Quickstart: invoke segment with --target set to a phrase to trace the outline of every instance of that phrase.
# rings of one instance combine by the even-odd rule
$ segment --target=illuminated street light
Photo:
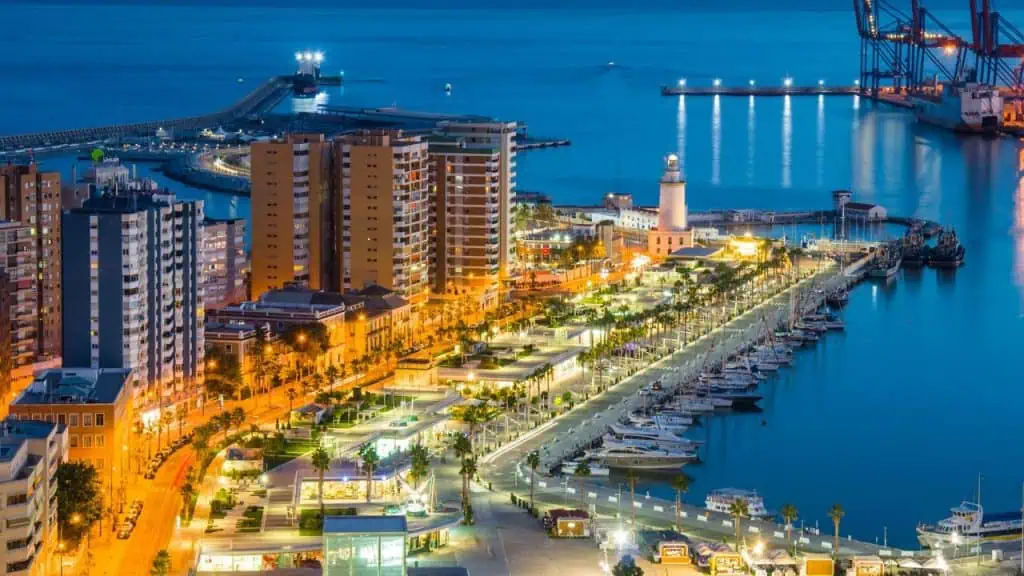
[[[721,79],[717,78],[715,78],[713,82],[714,86],[716,87],[720,87],[721,85]]]
[[[296,52],[295,55],[296,60],[300,63],[303,59],[303,54],[300,52]]]
[[[825,82],[822,78],[821,80],[818,81],[818,83],[819,87],[824,86]]]
[[[943,51],[945,55],[950,55],[954,54],[955,50],[955,46],[951,44],[950,44],[943,46]]]
[[[678,85],[681,87],[685,87],[686,85],[686,80],[685,78],[681,78],[678,82]]]
[[[793,79],[790,77],[786,77],[784,80],[784,86],[787,88],[792,87],[793,83]]]
[[[324,58],[324,56],[322,52],[318,51],[314,54],[314,61],[318,63],[322,62]]]
[[[749,86],[754,87],[755,85],[755,81],[752,79],[748,81],[749,85]]]
[[[759,556],[763,554],[765,547],[763,541],[758,541],[753,548],[753,552],[755,556]]]

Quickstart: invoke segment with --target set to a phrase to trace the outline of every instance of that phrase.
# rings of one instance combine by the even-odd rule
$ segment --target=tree
[[[429,473],[429,453],[425,446],[418,443],[413,445],[410,449],[411,467],[408,475],[413,481],[414,488],[418,490],[419,483],[422,479],[426,478]]]
[[[565,390],[561,396],[562,404],[568,406],[567,410],[572,408],[573,395],[571,391]]]
[[[150,576],[166,576],[170,574],[171,570],[171,559],[168,550],[164,549],[159,551],[153,559],[150,571]]]
[[[76,545],[88,532],[94,522],[102,515],[103,503],[100,479],[94,466],[78,461],[71,461],[60,464],[57,471],[58,487],[58,520],[64,540]]]
[[[841,505],[837,503],[832,506],[829,512],[829,515],[833,522],[834,526],[834,530],[833,549],[832,554],[834,560],[838,557],[840,533],[840,522],[845,513],[845,512]]]
[[[459,474],[463,476],[466,487],[469,481],[477,472],[477,466],[476,459],[469,454],[463,458]],[[472,524],[472,508],[470,498],[470,493],[467,489],[463,494],[463,506],[465,521],[466,524]]]
[[[289,404],[288,417],[288,421],[291,422],[291,413],[293,409],[293,405],[294,401],[299,395],[299,394],[294,387],[289,387],[286,392]]]
[[[690,482],[690,478],[683,474],[677,474],[670,483],[676,494],[676,506],[675,517],[676,531],[681,533],[681,517],[682,495],[688,492]]]
[[[212,347],[205,352],[206,367],[204,381],[207,396],[222,396],[226,398],[233,398],[242,382],[241,370],[236,356],[225,352],[218,347]]]
[[[460,434],[455,438],[454,448],[456,455],[460,460],[464,460],[472,454],[472,446],[468,438],[465,434]],[[464,503],[467,499],[468,489],[468,480],[465,475],[461,475],[462,479],[462,498]]]
[[[324,474],[329,470],[331,462],[330,457],[326,450],[322,447],[318,447],[312,452],[311,459],[313,468],[317,471],[318,477],[318,499],[320,510],[320,518],[321,526],[324,521],[325,515],[325,508],[323,500],[323,488]]]
[[[729,505],[729,514],[732,516],[735,528],[737,547],[739,547],[741,535],[741,525],[742,519],[749,516],[749,508],[746,500],[742,499],[736,499]]]
[[[367,484],[366,495],[368,504],[371,500],[373,481],[373,473],[377,464],[379,463],[380,458],[373,444],[368,442],[362,446],[359,451],[359,456],[366,473]]]
[[[245,410],[240,406],[236,406],[230,413],[230,425],[234,427],[236,431],[236,433],[240,430],[240,426],[245,423],[246,419],[246,415]]]
[[[639,566],[637,566],[632,556],[627,554],[623,556],[615,566],[612,571],[612,576],[643,576],[644,572]]]
[[[785,522],[785,526],[787,542],[787,549],[791,549],[791,533],[793,525],[793,521],[798,517],[798,511],[795,505],[789,503],[782,505],[781,514]]]
[[[533,510],[534,506],[534,489],[536,481],[536,471],[540,464],[540,459],[538,451],[534,451],[529,453],[526,460],[531,472],[530,487],[530,509]]]
[[[190,519],[189,514],[191,507],[191,498],[195,491],[194,486],[191,481],[187,480],[181,486],[179,491],[183,501],[182,519],[186,521]]]
[[[581,460],[576,466],[574,473],[574,475],[578,477],[579,483],[581,506],[585,506],[585,484],[584,486],[585,479],[591,475],[591,470],[587,460]]]

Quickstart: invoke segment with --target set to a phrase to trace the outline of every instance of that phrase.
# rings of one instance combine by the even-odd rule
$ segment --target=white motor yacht
[[[588,455],[610,468],[621,469],[679,469],[687,463],[693,461],[696,457],[694,453],[681,451],[654,450],[628,446],[619,446],[600,449]]]

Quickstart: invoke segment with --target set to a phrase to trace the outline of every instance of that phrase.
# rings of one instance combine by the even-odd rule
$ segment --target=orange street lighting
[[[70,522],[72,525],[76,525],[81,522],[81,516],[79,513],[75,513],[70,517]]]
[[[207,362],[207,368],[211,370],[215,370],[217,368],[217,364],[216,360],[211,360]]]
[[[266,344],[264,348],[264,353],[269,354],[272,352],[273,348],[270,344]]]
[[[297,342],[300,344],[304,344],[306,339],[306,338],[305,334],[300,333],[297,337]]]

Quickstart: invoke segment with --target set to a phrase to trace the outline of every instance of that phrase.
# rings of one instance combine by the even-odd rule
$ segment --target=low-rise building
[[[392,348],[397,342],[404,346],[410,342],[412,334],[411,306],[409,301],[392,291],[378,285],[371,285],[362,290],[346,293],[342,296],[347,308],[346,319],[348,348],[350,358],[357,358],[379,352],[385,352]]]
[[[17,396],[10,406],[10,415],[21,420],[32,420],[55,424],[67,428],[68,459],[93,464],[104,486],[105,498],[115,506],[123,501],[128,461],[134,446],[134,439],[131,433],[134,417],[131,400],[134,380],[132,372],[126,369],[65,368],[45,371],[37,375],[31,385]]]
[[[847,202],[843,205],[844,217],[849,220],[874,221],[881,221],[887,219],[887,210],[883,207],[879,205],[869,203],[853,202]]]
[[[0,566],[5,574],[47,575],[56,573],[50,564],[57,544],[57,469],[67,456],[67,429],[55,423],[24,421],[8,418],[0,422],[0,497],[6,546],[0,548]]]
[[[211,322],[231,325],[246,324],[250,325],[265,324],[275,334],[282,334],[291,328],[318,324],[323,326],[327,335],[327,346],[318,360],[321,367],[342,365],[345,360],[346,329],[345,324],[346,307],[341,294],[290,286],[282,289],[268,291],[257,301],[227,306],[221,309],[210,311],[208,317]]]

